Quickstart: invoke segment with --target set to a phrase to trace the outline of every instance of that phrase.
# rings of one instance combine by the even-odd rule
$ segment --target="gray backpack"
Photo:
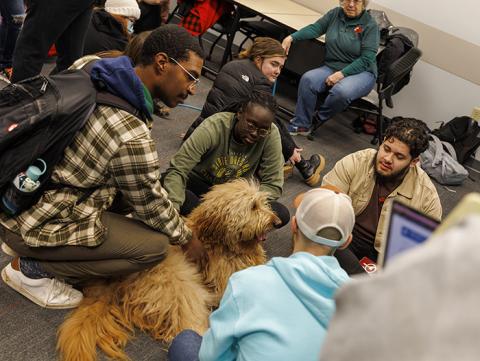
[[[427,150],[420,155],[420,159],[421,165],[428,175],[433,178],[439,183],[443,185],[460,185],[469,175],[468,171],[457,161],[455,150],[451,144],[447,142],[442,142],[437,136],[430,134],[429,146]]]

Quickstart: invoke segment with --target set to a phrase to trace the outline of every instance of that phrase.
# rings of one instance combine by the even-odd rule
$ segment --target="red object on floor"
[[[360,264],[368,274],[375,273],[377,270],[377,264],[367,257],[363,257],[359,262]]]
[[[56,49],[55,44],[53,44],[50,49],[48,53],[48,57],[52,57],[57,56],[57,52]]]

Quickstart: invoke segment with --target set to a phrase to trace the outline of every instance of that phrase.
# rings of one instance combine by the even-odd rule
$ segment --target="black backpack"
[[[392,64],[414,47],[417,40],[415,32],[408,28],[393,27],[389,29],[389,34],[386,39],[385,48],[377,55],[378,79],[383,80],[389,69]],[[409,83],[411,75],[411,72],[396,83],[393,91],[393,95],[399,92],[403,87]]]
[[[63,157],[64,150],[73,140],[77,132],[84,126],[97,104],[104,104],[122,109],[140,118],[145,118],[140,112],[125,100],[105,91],[103,84],[93,84],[90,78],[90,71],[95,62],[91,62],[81,70],[70,70],[51,76],[38,76],[27,79],[18,83],[9,85],[0,90],[0,199],[9,188],[9,197],[14,188],[11,184],[13,180],[19,173],[24,171],[39,158],[43,159],[47,165],[46,172],[39,178],[40,186],[33,192],[27,193],[16,190],[14,202],[18,207],[20,211],[28,209],[38,201],[43,192],[49,189],[68,187],[67,185],[51,184],[50,178],[55,166]],[[81,201],[88,197],[94,190],[85,190],[85,195]]]
[[[449,121],[441,125],[441,127],[431,132],[441,140],[445,141],[453,145],[457,158],[458,162],[463,163],[470,158],[470,157],[480,145],[480,125],[473,119],[467,116],[462,116],[460,117],[456,117]]]

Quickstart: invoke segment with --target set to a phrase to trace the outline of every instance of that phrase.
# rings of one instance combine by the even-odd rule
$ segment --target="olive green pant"
[[[26,245],[21,236],[0,226],[0,236],[6,244],[21,256],[34,258],[38,260],[42,269],[58,278],[66,279],[70,282],[75,283],[94,278],[105,278],[137,272],[151,267],[162,261],[166,256],[169,244],[168,237],[161,233],[152,229],[141,222],[115,213],[105,212],[102,217],[102,223],[107,229],[103,243],[96,247],[76,246],[41,247],[30,247]]]

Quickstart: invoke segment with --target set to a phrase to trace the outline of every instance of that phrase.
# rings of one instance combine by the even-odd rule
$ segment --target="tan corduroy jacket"
[[[375,183],[375,175],[373,158],[376,156],[376,149],[366,149],[353,153],[339,160],[331,171],[325,175],[322,181],[322,185],[331,185],[336,186],[351,197],[355,215],[361,214],[367,206],[372,195]],[[394,198],[430,216],[435,219],[440,220],[442,215],[442,209],[439,197],[435,187],[426,173],[418,166],[410,168],[402,183],[388,196],[381,211],[375,239],[375,249],[379,252],[386,236],[388,219],[388,210]]]

